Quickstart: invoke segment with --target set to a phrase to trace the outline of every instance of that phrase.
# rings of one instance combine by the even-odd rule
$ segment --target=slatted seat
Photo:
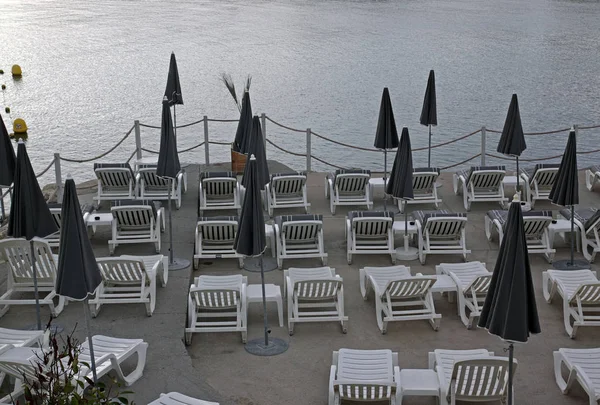
[[[160,253],[161,247],[161,231],[164,230],[164,208],[158,208],[152,203],[140,200],[136,201],[127,200],[115,202],[117,205],[111,207],[111,212],[114,218],[112,225],[112,238],[108,242],[110,254],[113,254],[117,246],[123,244],[130,244],[153,243],[155,246],[156,253]]]
[[[458,254],[462,255],[464,260],[467,261],[467,254],[472,252],[466,248],[466,235],[465,228],[467,221],[467,217],[465,213],[452,213],[446,210],[440,210],[436,211],[414,211],[413,215],[417,229],[417,235],[419,250],[419,257],[421,264],[425,264],[427,254]]]
[[[243,264],[243,255],[238,254],[235,250],[234,245],[238,227],[238,218],[235,216],[219,216],[215,217],[199,217],[197,223],[195,233],[194,269],[200,268],[200,260],[204,259],[225,258],[231,258],[238,259],[240,269]]]
[[[164,268],[164,259],[162,255],[154,256],[155,261],[147,266],[143,259],[132,256],[124,256],[113,258],[98,258],[97,262],[102,276],[102,282],[97,289],[94,298],[89,301],[91,312],[93,317],[97,316],[103,304],[118,304],[141,303],[145,305],[147,315],[152,317],[156,304],[156,282],[158,270]]]
[[[569,348],[561,348],[557,351],[553,352],[555,379],[558,386],[563,394],[568,394],[577,380],[588,396],[590,405],[596,405],[600,399],[600,348],[579,349]],[[562,369],[564,365],[568,374],[567,380],[564,379]]]
[[[306,174],[294,172],[295,173],[282,173],[272,174],[270,178],[270,183],[266,185],[266,191],[268,211],[272,217],[275,208],[286,208],[303,207],[308,215],[311,205],[308,201],[306,185]]]
[[[573,221],[579,232],[581,239],[582,252],[588,261],[593,262],[597,253],[600,252],[600,211],[596,208],[576,208],[574,212],[574,217]],[[571,209],[564,209],[560,211],[561,216],[571,221]]]
[[[323,219],[322,215],[292,215],[280,216],[276,218],[274,226],[276,242],[276,252],[278,267],[282,268],[284,259],[305,258],[320,258],[323,265],[327,265],[327,253],[325,253],[323,231]]]
[[[368,209],[372,209],[373,204],[369,182],[371,175],[370,170],[352,169],[339,169],[333,174],[326,176],[325,193],[326,197],[330,199],[330,208],[332,215],[335,215],[336,206],[347,205],[358,206],[365,205]]]
[[[166,394],[161,394],[159,398],[148,404],[149,405],[219,405],[218,403],[206,401],[194,398],[181,394],[177,392],[171,392]]]
[[[537,200],[549,200],[549,196],[558,174],[559,164],[538,164],[533,168],[521,169],[520,177],[522,178],[525,183],[527,200],[533,208]]]
[[[123,199],[130,200],[136,198],[135,191],[135,180],[133,171],[128,163],[94,163],[94,171],[98,180],[98,187],[97,196],[93,198],[98,202],[98,207],[104,201],[122,200]]]
[[[440,384],[440,400],[442,405],[448,405],[453,404],[457,401],[472,402],[501,401],[506,402],[508,392],[508,358],[492,356],[494,354],[484,349],[466,350],[443,350],[437,349],[429,354],[429,368],[436,370]],[[513,359],[513,374],[516,370],[517,361]]]
[[[528,254],[543,254],[548,262],[552,263],[554,255],[556,251],[551,245],[549,233],[549,226],[553,221],[552,211],[528,211],[522,213],[524,231],[526,235]],[[494,228],[499,237],[499,243],[501,246],[508,214],[508,211],[504,210],[494,210],[486,212],[485,221],[485,230],[487,238],[491,241],[493,233]]]
[[[188,321],[185,330],[185,340],[187,345],[192,344],[192,333],[221,332],[241,332],[242,342],[246,344],[247,336],[247,315],[246,296],[247,278],[240,275],[230,276],[197,276],[190,288],[188,298]]]
[[[484,263],[480,262],[470,262],[466,263],[442,263],[435,268],[438,275],[449,275],[457,287],[458,301],[457,299],[458,313],[462,321],[467,328],[471,329],[474,319],[480,316],[481,310],[491,283],[492,273],[487,270]],[[467,310],[469,311],[468,317]]]
[[[594,165],[587,169],[586,168],[585,174],[586,186],[589,191],[592,191],[595,185],[600,179],[600,165]]]
[[[0,354],[13,347],[24,347],[43,346],[44,342],[43,341],[44,331],[40,330],[24,330],[0,328]],[[2,384],[6,374],[0,371],[0,387]]]
[[[175,201],[176,208],[179,210],[181,206],[182,192],[185,192],[184,172],[179,172],[174,180],[164,177],[160,177],[156,175],[157,165],[139,165],[136,176],[136,190],[138,190],[140,199],[155,200],[168,200],[169,196],[169,187],[170,191],[171,199]]]
[[[365,350],[342,349],[334,351],[329,380],[329,396],[328,401],[329,405],[339,404],[344,400],[348,401],[386,403],[393,405],[400,402],[397,398],[397,386],[400,382],[400,370],[398,364],[398,354],[389,350]]]
[[[343,334],[347,332],[347,324],[348,318],[344,312],[343,279],[335,274],[335,270],[327,267],[320,268],[307,269],[291,268],[284,272],[284,283],[286,287],[283,292],[287,294],[288,322],[288,328],[291,336],[294,331],[294,324],[302,322],[328,322],[333,321],[340,322]]]
[[[241,209],[240,196],[240,186],[236,176],[233,172],[200,172],[199,191],[198,216],[202,216],[205,210],[229,210],[233,209],[238,211]]]
[[[396,254],[394,246],[393,221],[393,214],[389,212],[369,211],[350,211],[346,221],[345,235],[347,240],[347,258],[348,264],[352,264],[352,255],[357,254],[389,254],[393,265],[396,260]]]
[[[563,300],[563,313],[565,330],[571,338],[575,338],[578,328],[582,326],[600,326],[600,284],[595,271],[587,270],[577,270],[573,271],[557,270],[548,270],[542,273],[543,281],[543,293],[547,302],[551,303],[554,296],[559,293]],[[571,324],[571,318],[573,318],[573,324]]]
[[[31,242],[24,239],[11,239],[0,240],[0,254],[8,264],[9,269],[7,277],[7,290],[0,298],[0,318],[8,311],[11,305],[35,305],[36,301],[32,298],[23,298],[21,293],[34,293],[33,273],[31,257]],[[48,242],[39,238],[33,238],[33,244],[38,292],[47,294],[40,296],[39,301],[40,306],[47,304],[53,317],[57,316],[62,312],[65,302],[64,297],[57,295],[55,289],[55,285],[57,270],[57,262],[58,258],[54,256]]]
[[[412,180],[414,198],[409,200],[398,199],[398,207],[401,213],[403,213],[407,204],[434,204],[436,208],[439,208],[439,204],[443,201],[438,196],[436,182],[440,173],[440,168],[427,168],[414,168],[413,171],[413,182]]]
[[[429,277],[420,275],[412,276],[409,267],[399,265],[390,267],[366,267],[359,270],[362,299],[367,300],[371,287],[374,291],[375,297],[377,324],[383,335],[387,332],[387,323],[398,321],[425,320],[429,321],[434,330],[438,331],[441,315],[436,313],[432,295],[431,288],[436,281],[435,277]]]
[[[509,199],[505,197],[503,182],[506,172],[505,166],[474,166],[469,169],[462,170],[454,174],[453,179],[453,186],[455,194],[463,193],[463,202],[465,209],[469,212],[472,202],[498,202],[503,208]]]

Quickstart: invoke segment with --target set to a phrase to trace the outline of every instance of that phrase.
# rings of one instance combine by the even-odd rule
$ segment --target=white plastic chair
[[[98,201],[98,206],[103,201],[107,201],[120,200],[124,199],[129,200],[136,198],[135,191],[135,183],[134,174],[129,163],[94,163],[94,171],[98,180],[98,190],[94,200]]]
[[[234,216],[221,216],[217,217],[202,217],[198,219],[195,232],[194,269],[200,269],[200,260],[204,259],[225,258],[232,258],[237,259],[240,269],[243,265],[243,256],[236,252],[234,246],[235,239],[238,227],[238,218]]]
[[[417,229],[417,233],[419,252],[419,257],[421,264],[425,264],[427,254],[458,254],[463,256],[463,260],[467,261],[467,254],[472,252],[466,248],[466,233],[465,229],[467,222],[467,216],[463,213],[451,213],[445,210],[437,211],[414,211],[413,215]]]
[[[526,169],[521,169],[520,177],[525,181],[527,199],[533,210],[536,200],[548,200],[550,192],[557,177],[559,164],[537,164],[534,168]]]
[[[322,215],[292,215],[280,216],[275,219],[274,229],[276,242],[276,254],[278,267],[281,269],[283,265],[283,260],[289,259],[306,258],[320,258],[323,266],[327,265],[327,253],[325,253],[323,231],[323,219]]]
[[[168,200],[169,196],[169,187],[170,191],[171,199],[175,201],[176,208],[180,210],[181,204],[182,194],[185,190],[184,173],[179,171],[175,180],[157,176],[156,172],[157,168],[156,165],[144,165],[139,167],[135,176],[136,184],[140,199],[155,200]]]
[[[122,244],[132,244],[153,243],[155,246],[156,253],[160,253],[161,247],[161,231],[164,230],[164,208],[156,209],[153,203],[146,203],[143,201],[122,201],[116,206],[111,207],[111,211],[114,219],[112,223],[112,236],[108,243],[110,255],[114,254],[115,248]]]
[[[225,210],[234,209],[240,212],[241,208],[240,191],[240,186],[236,176],[233,172],[203,172],[200,175],[199,190],[198,216],[202,216],[205,210]]]
[[[585,174],[586,186],[589,191],[592,191],[595,185],[599,180],[600,182],[600,165],[594,165],[585,171]]]
[[[348,264],[352,264],[352,256],[356,254],[389,254],[393,265],[396,261],[396,252],[394,246],[393,219],[393,214],[389,212],[369,211],[352,211],[347,214],[345,233],[347,244],[347,260]]]
[[[271,175],[270,183],[266,185],[266,191],[267,203],[269,215],[273,215],[274,209],[279,208],[289,208],[300,207],[304,208],[305,213],[309,213],[311,204],[308,201],[306,182],[307,178],[305,174],[297,173],[280,173]]]
[[[398,207],[401,213],[404,213],[406,205],[427,204],[434,204],[436,208],[439,208],[439,204],[442,203],[442,199],[438,196],[436,184],[437,179],[441,171],[437,168],[413,168],[413,190],[414,198],[409,200],[397,199]]]
[[[554,370],[556,383],[563,394],[568,394],[576,381],[577,381],[589,397],[589,405],[597,405],[600,398],[600,376],[598,372],[598,366],[600,363],[600,348],[581,349],[559,348],[559,350],[553,352],[554,362]],[[568,373],[568,379],[564,380],[562,366],[564,365]]]
[[[469,212],[472,202],[498,202],[503,208],[509,199],[505,197],[503,182],[506,172],[505,166],[474,166],[469,169],[462,170],[454,174],[453,179],[453,186],[455,194],[463,193],[463,202],[465,209]]]
[[[325,197],[330,199],[330,208],[332,215],[335,215],[336,207],[344,205],[358,206],[365,205],[369,210],[373,208],[373,204],[369,182],[371,175],[369,170],[351,169],[347,170],[339,169],[332,175],[325,178]]]
[[[584,257],[590,262],[594,262],[597,253],[600,252],[600,210],[593,208],[576,208],[574,212],[574,217],[573,222],[581,238],[581,246]],[[560,211],[561,216],[569,220],[571,219],[571,209],[564,209]]]

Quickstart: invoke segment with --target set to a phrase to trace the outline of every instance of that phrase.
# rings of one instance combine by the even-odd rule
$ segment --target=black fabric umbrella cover
[[[513,94],[509,107],[502,133],[497,148],[497,152],[510,156],[520,156],[525,149],[527,148],[523,131],[520,114],[517,95]]]
[[[239,120],[234,142],[234,150],[245,155],[249,153],[249,147],[253,123],[252,124],[253,119],[252,110],[249,92],[245,92],[242,101],[242,106]]]
[[[264,219],[260,189],[258,160],[252,155],[247,162],[244,177],[247,179],[245,196],[238,224],[238,231],[235,238],[234,247],[237,253],[247,256],[257,256],[263,253],[266,247],[265,223]]]
[[[511,203],[506,224],[505,233],[498,255],[490,286],[481,313],[478,326],[487,329],[490,333],[510,342],[526,342],[531,334],[541,333],[529,260],[520,201]]]
[[[87,228],[84,222],[75,186],[73,179],[67,179],[65,185],[61,214],[62,222],[56,285],[57,294],[77,300],[84,300],[88,295],[94,292],[102,280],[91,244],[87,232]]]
[[[7,130],[1,115],[0,117],[0,186],[10,186],[14,180],[16,160],[15,153]]]
[[[45,237],[58,231],[58,230],[44,197],[30,162],[24,142],[21,139],[18,144],[14,181],[13,198],[10,211],[8,230],[7,235],[17,238],[22,237],[28,240],[38,237]]]
[[[559,168],[556,180],[551,190],[549,197],[551,201],[555,204],[563,206],[571,206],[579,204],[579,192],[578,175],[576,145],[576,133],[572,129],[569,134],[568,141]]]
[[[397,130],[392,107],[389,91],[387,87],[383,89],[378,122],[374,144],[375,148],[387,150],[397,148],[399,143]]]
[[[179,104],[183,104],[183,100],[179,78],[177,64],[174,52],[172,53],[170,58],[170,62],[167,83],[164,96],[166,97],[170,105]]]
[[[257,183],[260,190],[264,190],[269,181],[269,172],[263,135],[259,117],[254,115],[252,123],[252,128],[249,146],[248,156],[252,155],[256,158],[257,174]],[[249,187],[250,181],[248,160],[245,167],[241,183],[246,189]]]
[[[410,199],[414,198],[412,181],[413,169],[411,145],[408,128],[404,127],[400,139],[400,144],[397,150],[396,155],[388,184],[387,185],[386,193],[396,198],[405,199]]]
[[[164,99],[162,107],[161,136],[159,154],[157,168],[157,176],[162,177],[176,178],[181,169],[180,163],[177,150],[176,140],[174,135],[172,119],[168,101]]]
[[[435,77],[434,70],[430,70],[421,114],[420,121],[421,125],[437,125],[437,105],[436,100]]]

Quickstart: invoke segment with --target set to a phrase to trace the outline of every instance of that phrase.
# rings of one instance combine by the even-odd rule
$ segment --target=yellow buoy
[[[12,75],[15,76],[20,76],[22,75],[22,71],[20,66],[15,64],[15,65],[12,66]]]
[[[15,134],[22,134],[27,132],[27,126],[24,120],[20,118],[18,118],[14,120],[13,127]]]

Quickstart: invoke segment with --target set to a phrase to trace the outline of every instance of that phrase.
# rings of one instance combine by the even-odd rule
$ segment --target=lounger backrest
[[[498,181],[501,183],[506,171],[506,167],[502,165],[500,166],[472,166],[469,171],[465,180],[465,184],[470,185],[474,188],[479,189],[483,188],[487,189],[497,187],[499,187]]]
[[[347,214],[351,222],[351,226],[356,236],[363,238],[380,238],[387,235],[389,230],[393,225],[393,214],[388,212],[370,211],[352,211]]]
[[[216,243],[221,244],[229,242],[233,243],[235,239],[238,227],[238,219],[234,216],[229,217],[200,217],[198,220],[197,227],[198,231],[202,236],[203,243]]]
[[[315,240],[317,239],[322,228],[322,221],[299,221],[295,222],[287,222],[282,225],[282,233],[288,243],[293,242],[302,242]]]
[[[30,381],[37,381],[35,373],[35,369],[30,359],[13,357],[10,356],[10,349],[9,351],[0,356],[0,372],[4,373],[16,379],[21,380],[25,377]],[[32,356],[37,359],[35,352],[40,349],[32,349]],[[43,356],[40,352],[38,356]]]
[[[321,279],[328,279],[334,276],[335,270],[327,266],[322,267],[312,268],[290,268],[287,270],[287,274],[292,281],[304,280]]]
[[[591,232],[595,229],[597,228],[600,223],[600,210],[596,210],[594,213],[584,224],[586,234],[590,233]]]
[[[365,402],[378,402],[389,401],[392,396],[395,396],[396,384],[392,382],[383,384],[371,383],[359,383],[351,380],[347,381],[339,380],[335,380],[333,386],[334,392],[340,393],[339,394],[340,399],[348,401]]]
[[[485,294],[489,291],[490,283],[491,283],[492,275],[483,275],[475,278],[469,285],[467,289],[471,292],[478,295]]]
[[[105,282],[116,284],[138,284],[149,281],[143,261],[139,260],[118,258],[99,258],[97,261],[102,277]]]
[[[237,183],[237,179],[232,172],[204,172],[200,174],[200,181],[207,198],[221,199],[221,198],[233,196]]]
[[[138,169],[138,173],[144,183],[144,187],[148,189],[166,189],[169,185],[171,180],[169,178],[157,176],[156,172],[157,168],[155,167],[142,167]]]
[[[236,308],[240,300],[240,291],[237,289],[205,289],[196,287],[191,289],[190,291],[196,303],[196,307],[207,309],[217,309]]]
[[[345,173],[336,175],[335,180],[334,186],[337,191],[339,195],[364,195],[366,192],[366,187],[368,183],[370,178],[370,174],[362,173]]]
[[[533,238],[539,238],[546,230],[552,221],[552,216],[543,216],[523,215],[523,222],[524,230],[526,237]]]
[[[99,181],[101,182],[103,189],[128,189],[133,179],[133,172],[129,164],[114,163],[116,164],[107,163],[105,164],[94,164],[94,170]]]
[[[448,400],[454,390],[456,400],[466,400],[489,401],[500,400],[505,397],[508,380],[508,362],[507,358],[489,357],[479,359],[461,360],[455,362],[452,373],[450,389],[448,391]],[[513,361],[513,374],[516,368],[517,362]]]
[[[52,217],[59,231],[60,231],[62,224],[62,213],[61,215],[62,209],[61,204],[48,204]]]
[[[466,216],[442,216],[438,217],[432,217],[426,218],[425,226],[425,230],[429,235],[431,237],[448,237],[459,236],[464,228],[467,222]]]
[[[413,191],[418,193],[419,192],[431,192],[439,175],[439,169],[435,168],[414,168],[413,171]]]
[[[31,282],[33,279],[33,275],[31,259],[31,246],[30,242],[24,239],[6,239],[0,241],[0,250],[3,257],[9,264],[15,282]],[[57,264],[54,259],[51,248],[46,241],[34,239],[33,244],[35,258],[36,278],[39,283],[51,283],[55,281]]]
[[[388,282],[383,293],[388,299],[406,299],[419,297],[423,297],[429,290],[437,280],[431,277],[412,277],[407,279],[392,280]]]
[[[338,354],[337,371],[337,381],[351,381],[355,383],[393,383],[394,379],[393,369],[394,365],[393,355],[390,349],[375,350],[340,349]]]
[[[579,286],[571,299],[571,302],[578,302],[584,305],[600,305],[600,282],[592,282],[590,283],[584,283]]]
[[[336,297],[339,289],[342,285],[342,278],[332,277],[327,279],[301,280],[294,282],[294,295],[298,298],[304,300],[321,301],[319,300],[330,299]]]
[[[152,206],[142,205],[130,205],[126,206],[115,206],[111,207],[111,211],[120,229],[125,230],[132,230],[151,229],[156,219],[156,212]]]
[[[301,194],[306,183],[306,175],[296,174],[279,174],[271,176],[271,187],[273,191],[276,195],[296,195]]]

